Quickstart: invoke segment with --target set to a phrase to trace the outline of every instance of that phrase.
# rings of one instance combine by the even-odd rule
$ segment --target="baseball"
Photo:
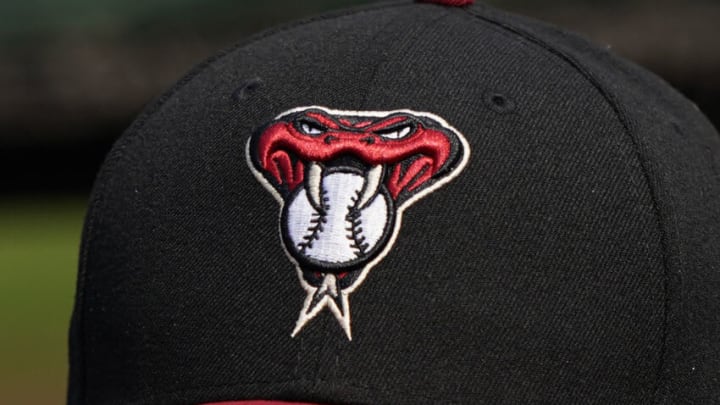
[[[287,247],[293,255],[307,258],[320,263],[339,265],[360,259],[373,252],[390,228],[387,222],[391,220],[389,198],[385,193],[376,192],[371,197],[363,196],[363,192],[368,189],[366,177],[358,173],[347,171],[337,171],[318,177],[315,186],[304,185],[289,201],[284,219],[287,233],[292,245]]]

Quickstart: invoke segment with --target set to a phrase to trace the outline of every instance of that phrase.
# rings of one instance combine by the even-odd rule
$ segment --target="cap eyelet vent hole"
[[[485,103],[488,108],[495,112],[502,114],[507,114],[512,112],[516,110],[516,105],[514,101],[510,99],[506,96],[500,93],[492,92],[485,95]]]
[[[230,98],[234,101],[238,102],[246,99],[256,90],[263,84],[262,80],[258,77],[244,81],[232,94]]]

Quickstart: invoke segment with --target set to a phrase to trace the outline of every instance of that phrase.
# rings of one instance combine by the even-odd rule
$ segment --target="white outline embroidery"
[[[437,122],[445,129],[452,131],[457,137],[462,146],[462,158],[458,165],[446,176],[435,181],[427,187],[409,198],[397,207],[397,218],[392,234],[385,245],[377,256],[365,265],[357,280],[348,289],[338,291],[345,311],[344,315],[329,294],[323,296],[322,300],[308,313],[314,295],[319,289],[328,288],[327,281],[319,287],[313,287],[305,281],[302,270],[298,262],[290,253],[282,241],[282,217],[285,201],[280,194],[253,165],[250,151],[251,137],[249,137],[245,148],[246,162],[256,179],[270,192],[280,205],[278,224],[282,249],[295,268],[301,285],[307,293],[300,315],[290,337],[295,337],[307,323],[320,313],[325,307],[329,308],[346,334],[348,340],[352,341],[349,295],[362,284],[372,268],[385,258],[392,248],[397,238],[402,225],[402,217],[405,210],[424,197],[451,181],[463,171],[469,161],[471,150],[468,142],[462,133],[450,125],[442,118],[434,114],[406,109],[387,111],[367,111],[335,110],[320,106],[309,106],[295,108],[284,112],[274,118],[278,120],[285,116],[302,111],[313,109],[321,110],[331,115],[382,118],[393,114],[404,113],[429,118]]]

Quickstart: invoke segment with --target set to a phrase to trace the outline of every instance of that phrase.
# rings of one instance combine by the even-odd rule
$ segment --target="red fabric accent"
[[[407,169],[404,175],[401,178],[401,164],[396,165],[388,181],[387,187],[393,198],[396,199],[403,189],[407,188],[409,192],[416,189],[432,177],[433,173],[433,160],[427,157],[420,157],[411,164]]]
[[[296,162],[295,166],[293,167],[291,159],[285,151],[280,150],[273,153],[270,157],[272,164],[266,168],[275,177],[280,184],[287,184],[290,190],[296,189],[294,188],[303,182],[304,176],[304,164],[300,161]]]
[[[374,131],[382,130],[390,127],[394,125],[408,120],[410,118],[406,116],[398,116],[386,119],[385,119],[369,127],[364,129],[364,130],[369,132]]]
[[[367,126],[373,123],[371,122],[373,121],[361,121],[363,122],[359,122],[354,125],[355,128],[362,128]]]
[[[323,125],[330,129],[338,129],[340,127],[333,117],[331,117],[319,112],[307,112],[306,116],[314,119]]]
[[[418,0],[418,2],[423,3],[432,3],[450,6],[464,6],[469,5],[474,3],[474,0]]]
[[[339,119],[339,122],[343,125],[347,127],[362,128],[371,124],[372,124],[372,121],[364,121],[358,122],[354,124],[349,120],[345,119]]]
[[[320,405],[313,403],[288,402],[267,400],[246,400],[244,401],[240,401],[220,402],[200,404],[201,405]]]

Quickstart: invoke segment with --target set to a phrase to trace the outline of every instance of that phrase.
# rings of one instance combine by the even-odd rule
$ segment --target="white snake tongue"
[[[305,180],[305,187],[308,198],[313,207],[319,211],[323,211],[322,196],[322,184],[324,173],[323,167],[316,162],[311,162],[306,173]],[[383,173],[383,165],[377,165],[372,167],[364,173],[364,184],[359,196],[356,207],[361,209],[371,202],[378,192],[382,183]]]

